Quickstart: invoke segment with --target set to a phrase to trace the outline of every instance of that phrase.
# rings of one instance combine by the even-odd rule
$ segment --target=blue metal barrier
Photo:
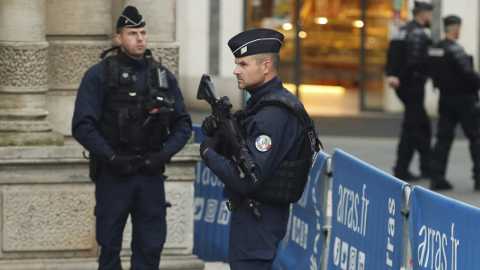
[[[474,207],[433,192],[421,187],[415,187],[410,197],[410,218],[409,222],[410,240],[412,248],[413,269],[438,269],[449,270],[472,269],[480,269],[480,258],[479,254],[480,236],[480,209]]]
[[[332,197],[332,218],[328,244],[324,237],[325,214],[322,209],[324,200],[320,192],[328,178],[326,174],[326,161],[330,158],[325,154],[321,154],[314,165],[304,194],[299,202],[292,205],[287,235],[280,245],[273,270],[300,270],[321,269],[325,259],[329,270],[401,269],[404,255],[408,258],[411,254],[402,254],[404,247],[403,239],[406,235],[404,230],[405,218],[402,214],[407,212],[404,195],[407,184],[380,170],[340,150],[336,150],[332,156],[333,180],[331,191]],[[413,269],[424,270],[439,270],[480,269],[480,256],[477,255],[480,241],[480,209],[443,196],[420,187],[415,187],[410,195],[408,226],[409,238],[412,248],[412,261]],[[199,161],[196,169],[195,194],[194,238],[194,254],[206,261],[226,261],[228,250],[228,237],[230,214],[226,209],[222,182]],[[200,128],[196,126],[195,142],[200,142],[201,138]],[[328,248],[328,259],[322,257],[326,248]]]
[[[323,202],[321,195],[323,192],[324,184],[327,179],[326,168],[326,162],[329,157],[325,153],[320,153],[315,162],[310,174],[305,191],[301,199],[296,203],[292,205],[289,219],[289,223],[286,236],[281,243],[275,260],[273,269],[281,270],[306,269],[319,269],[323,252],[324,235],[323,230],[324,223]]]
[[[404,206],[403,188],[407,184],[340,150],[335,150],[332,159],[333,174],[332,197],[332,223],[328,264],[328,269],[354,269],[358,270],[371,269],[400,269],[402,261],[402,242],[403,220],[401,212]]]

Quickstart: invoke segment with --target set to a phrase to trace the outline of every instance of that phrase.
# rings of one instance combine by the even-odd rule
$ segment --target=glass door
[[[397,26],[401,21],[405,20],[408,14],[408,1],[400,0],[387,1],[383,0],[361,0],[362,12],[360,20],[364,22],[361,34],[360,77],[360,106],[361,110],[379,111],[383,110],[384,98],[384,90],[389,91],[384,84],[384,70],[386,62],[386,52],[388,48],[390,37],[390,29]]]
[[[396,0],[246,0],[246,28],[261,27],[273,28],[283,33],[286,38],[281,53],[281,66],[280,75],[288,88],[298,95],[310,113],[316,115],[353,115],[362,110],[381,110],[383,106],[383,73],[389,37],[389,26],[395,14],[394,5],[408,1]]]

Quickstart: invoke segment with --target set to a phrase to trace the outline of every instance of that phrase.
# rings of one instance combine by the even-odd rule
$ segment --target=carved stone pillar
[[[45,28],[46,0],[1,0],[0,5],[0,140],[0,146],[27,145],[42,145],[63,144],[63,138],[60,134],[53,132],[47,118],[48,112],[46,108],[46,93],[48,89],[48,44],[45,38]]]
[[[47,0],[47,38],[50,44],[48,52],[49,60],[48,70],[49,76],[49,89],[47,102],[49,114],[49,119],[55,129],[65,135],[71,136],[71,121],[77,89],[84,74],[88,68],[99,61],[99,56],[102,51],[110,46],[112,6],[112,1],[85,0],[79,1]]]

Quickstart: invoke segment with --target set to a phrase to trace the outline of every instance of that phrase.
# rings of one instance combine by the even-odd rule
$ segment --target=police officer
[[[118,19],[116,39],[120,45],[116,52],[90,68],[83,77],[76,99],[72,125],[72,133],[75,139],[89,151],[90,159],[91,177],[95,182],[96,214],[96,238],[100,246],[99,269],[106,270],[122,270],[119,254],[122,246],[122,234],[129,214],[132,220],[131,265],[132,269],[153,270],[159,268],[160,255],[166,238],[166,207],[164,183],[164,166],[186,143],[191,134],[191,120],[185,109],[182,95],[173,74],[153,58],[150,51],[146,49],[147,36],[144,19],[135,7],[127,6]]]
[[[391,40],[388,52],[386,69],[388,85],[395,89],[397,95],[404,106],[404,114],[401,133],[397,150],[397,159],[393,171],[395,176],[406,181],[411,181],[418,180],[420,177],[412,174],[409,170],[409,165],[416,150],[420,155],[420,165],[421,177],[428,177],[429,175],[429,162],[431,146],[431,128],[429,118],[424,107],[425,85],[427,77],[428,55],[428,48],[432,43],[428,30],[432,16],[432,11],[433,7],[430,3],[416,1],[413,11],[414,19],[405,25],[401,27],[397,34]]]
[[[290,203],[298,200],[302,193],[312,161],[312,154],[318,150],[318,140],[311,120],[299,100],[284,88],[278,75],[279,51],[284,39],[281,33],[268,29],[253,29],[238,34],[229,40],[228,44],[235,58],[236,67],[233,72],[237,79],[238,87],[251,94],[245,109],[236,113],[236,119],[246,143],[247,152],[244,158],[252,160],[255,165],[253,171],[254,176],[248,176],[238,170],[233,160],[219,149],[219,140],[217,135],[222,132],[212,116],[208,117],[202,125],[205,132],[214,136],[205,138],[200,148],[201,155],[206,164],[226,185],[226,194],[230,199],[230,207],[232,214],[230,231],[229,262],[232,270],[257,269],[270,269],[276,253],[277,245],[286,232]],[[229,151],[235,153],[235,149]]]
[[[466,136],[469,140],[471,157],[474,165],[473,168],[474,190],[480,190],[480,128],[478,111],[477,110],[478,96],[477,92],[480,86],[480,77],[478,73],[474,71],[472,57],[467,54],[461,45],[457,43],[460,34],[461,22],[461,18],[454,15],[444,17],[444,24],[445,38],[433,46],[429,51],[431,62],[433,80],[435,85],[440,91],[438,128],[435,145],[433,149],[431,172],[432,170],[431,189],[436,190],[447,190],[453,187],[445,178],[447,162],[449,153],[454,136],[456,125],[460,123]]]

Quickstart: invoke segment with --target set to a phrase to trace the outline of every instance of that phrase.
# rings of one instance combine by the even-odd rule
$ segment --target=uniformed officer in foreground
[[[77,95],[72,125],[72,133],[76,140],[88,150],[90,158],[91,177],[95,182],[96,214],[96,238],[100,247],[99,270],[122,270],[119,254],[122,246],[122,236],[127,219],[130,214],[132,220],[131,269],[158,270],[161,252],[166,238],[166,223],[165,178],[163,174],[166,162],[185,145],[191,134],[191,120],[185,109],[182,95],[173,74],[154,59],[146,46],[147,35],[144,20],[135,7],[128,5],[118,19],[116,39],[120,45],[115,54],[108,56],[88,70],[83,78]]]
[[[206,134],[215,134],[205,139],[200,148],[201,155],[206,164],[219,178],[225,185],[227,195],[230,199],[230,208],[232,212],[230,232],[229,263],[232,270],[242,270],[271,269],[279,241],[283,238],[286,232],[290,203],[298,200],[302,193],[312,161],[312,156],[318,149],[318,140],[311,120],[299,100],[284,88],[278,74],[279,57],[278,53],[285,37],[279,32],[268,29],[254,29],[240,33],[229,40],[228,44],[235,58],[236,67],[233,72],[237,79],[239,88],[251,94],[245,109],[236,113],[236,119],[246,143],[247,152],[244,158],[252,160],[255,165],[253,169],[254,176],[250,177],[240,172],[232,159],[223,155],[217,134],[221,133],[221,128],[214,129],[219,126],[214,117],[208,117],[202,125]],[[229,149],[231,153],[237,149]]]
[[[430,121],[424,106],[425,88],[425,84],[427,79],[428,61],[428,48],[432,43],[428,29],[432,18],[432,11],[433,7],[430,3],[415,1],[415,6],[413,10],[414,19],[400,28],[399,32],[392,39],[388,50],[386,70],[388,85],[395,89],[397,95],[404,106],[404,113],[401,133],[397,150],[397,159],[393,169],[394,176],[406,181],[414,181],[420,178],[428,178],[431,147],[431,126]],[[420,158],[420,168],[421,176],[414,175],[408,170],[415,151],[419,152]]]
[[[453,187],[445,178],[447,162],[449,153],[455,133],[456,124],[460,123],[465,135],[469,139],[471,156],[473,163],[473,178],[475,182],[474,187],[475,190],[480,190],[480,122],[478,103],[478,92],[480,85],[480,75],[474,70],[472,57],[466,53],[463,47],[457,43],[460,34],[461,24],[461,18],[454,15],[444,17],[444,24],[445,38],[429,50],[431,62],[433,80],[435,85],[440,91],[438,129],[436,137],[436,142],[433,150],[431,171],[432,171],[431,189],[436,190],[447,190]]]

